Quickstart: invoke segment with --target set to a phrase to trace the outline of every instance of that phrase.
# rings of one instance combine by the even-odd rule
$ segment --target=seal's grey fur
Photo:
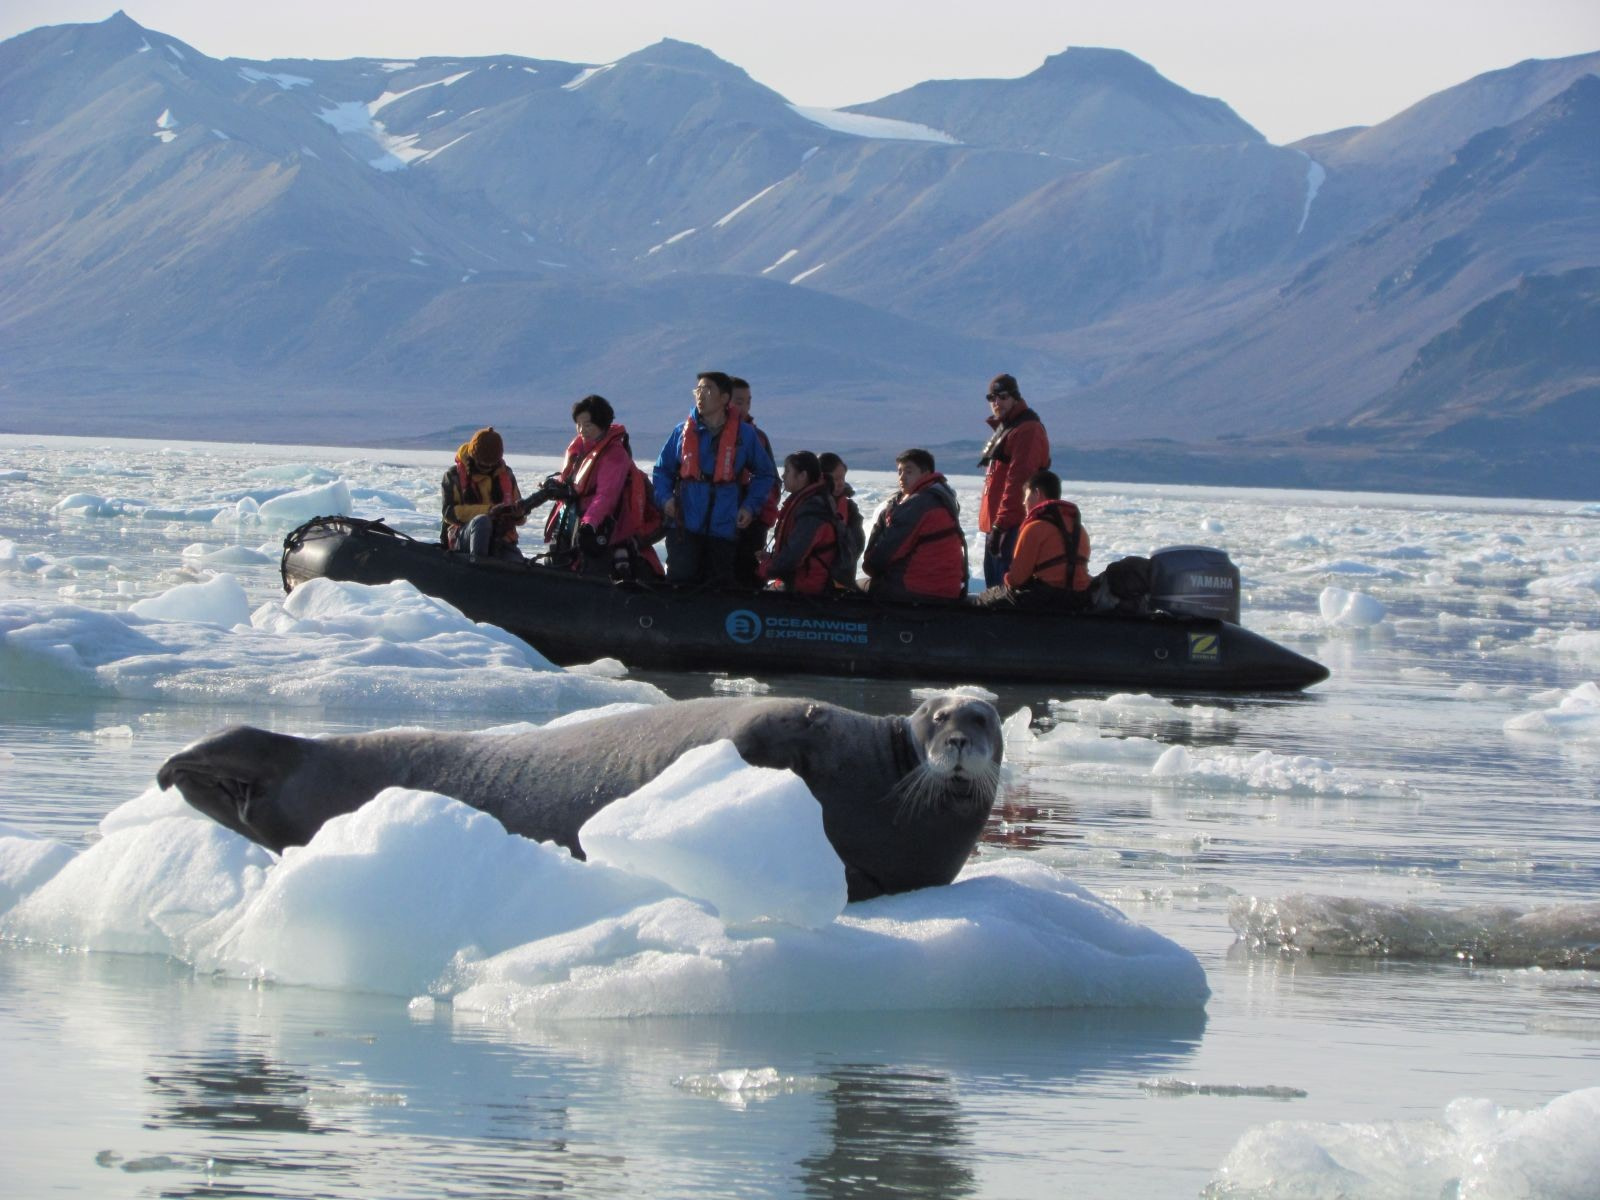
[[[192,805],[227,827],[274,851],[307,843],[327,819],[356,809],[388,786],[442,792],[496,817],[510,832],[562,845],[581,858],[578,830],[596,811],[653,779],[691,748],[730,738],[748,764],[794,771],[822,805],[825,832],[845,865],[850,900],[951,882],[979,839],[995,797],[1002,746],[998,714],[985,700],[947,695],[927,700],[909,717],[875,717],[826,703],[797,699],[708,699],[673,703],[557,728],[507,736],[403,730],[309,740],[238,725],[195,743],[167,760],[157,774],[162,788],[177,787]]]

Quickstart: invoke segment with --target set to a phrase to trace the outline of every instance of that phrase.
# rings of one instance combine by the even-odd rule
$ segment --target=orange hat
[[[499,466],[503,460],[503,441],[501,435],[491,427],[486,427],[477,431],[469,440],[465,448],[468,455],[477,465],[490,468]]]

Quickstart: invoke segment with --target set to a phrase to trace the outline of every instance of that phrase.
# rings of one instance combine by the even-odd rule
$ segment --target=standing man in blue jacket
[[[667,525],[667,581],[675,583],[709,582],[725,586],[733,582],[736,542],[739,532],[749,526],[777,482],[774,465],[752,426],[742,421],[730,405],[732,381],[721,371],[699,372],[694,393],[694,412],[669,435],[653,467],[653,488]],[[748,485],[741,488],[741,475],[748,469]]]

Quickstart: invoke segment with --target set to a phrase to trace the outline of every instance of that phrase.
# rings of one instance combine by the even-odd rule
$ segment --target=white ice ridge
[[[330,820],[309,844],[278,859],[193,811],[175,794],[151,790],[107,816],[98,841],[66,860],[52,842],[0,834],[0,880],[18,900],[0,920],[0,936],[79,948],[175,956],[201,969],[321,987],[451,999],[458,1010],[530,1020],[704,1013],[1018,1007],[1200,1008],[1209,994],[1201,966],[1189,952],[1126,917],[1041,864],[1008,858],[968,868],[955,884],[843,907],[843,868],[823,836],[816,801],[792,774],[745,766],[726,744],[698,750],[652,793],[616,801],[634,810],[611,824],[627,828],[626,866],[574,860],[565,850],[509,834],[493,818],[439,795],[390,788],[356,812]],[[585,846],[607,840],[602,826],[581,832]],[[787,863],[782,887],[771,882],[778,863]]]
[[[417,92],[436,87],[449,87],[471,74],[471,69],[437,80],[415,86],[399,92],[384,92],[375,100],[368,104],[368,112],[374,116],[383,109],[398,100]]]
[[[169,108],[163,110],[156,120],[156,128],[153,135],[164,143],[169,143],[175,139],[177,135],[174,131],[177,126]]]
[[[1230,902],[1229,923],[1241,940],[1256,948],[1278,948],[1312,955],[1470,961],[1508,966],[1600,968],[1600,902],[1578,902],[1531,908],[1495,904],[1443,909],[1405,902],[1297,894],[1274,900],[1239,896]]]
[[[289,90],[295,87],[309,87],[313,82],[311,78],[284,73],[271,73],[248,67],[241,67],[238,72],[239,76],[249,82],[272,82],[282,90]]]
[[[1235,1144],[1201,1195],[1208,1200],[1240,1200],[1263,1197],[1340,1197],[1346,1200],[1390,1200],[1402,1197],[1457,1197],[1468,1200],[1594,1200],[1600,1168],[1600,1087],[1560,1095],[1541,1108],[1522,1110],[1502,1107],[1485,1099],[1460,1098],[1448,1103],[1441,1118],[1332,1124],[1280,1121],[1251,1129]]]
[[[666,247],[676,243],[696,233],[698,229],[693,227],[678,232],[652,247],[646,252],[646,256],[654,255]]]
[[[562,90],[574,91],[580,88],[597,75],[613,68],[617,64],[611,63],[582,69],[574,78],[561,86]]]
[[[798,254],[798,249],[789,249],[768,267],[763,269],[761,273],[764,275],[768,274],[793,258]]]
[[[1572,741],[1585,742],[1600,741],[1600,686],[1591,680],[1565,693],[1555,692],[1535,699],[1556,699],[1554,706],[1510,718],[1504,723],[1507,732],[1541,735]]]
[[[453,607],[402,582],[373,587],[324,579],[310,580],[279,601],[262,604],[241,623],[234,620],[247,606],[237,583],[220,576],[203,587],[180,585],[147,604],[144,612],[110,613],[63,603],[0,602],[0,690],[178,702],[305,705],[366,708],[517,712],[551,711],[618,701],[657,702],[665,697],[643,682],[593,677],[556,669],[530,645],[494,626],[473,622]]]
[[[776,183],[770,185],[743,202],[714,222],[713,228],[721,228],[725,226],[743,212],[762,199],[786,180],[781,180]]]
[[[789,280],[790,285],[799,283],[820,271],[828,264],[824,262],[800,273]]]
[[[1007,762],[1014,765],[1029,761],[1072,765],[1075,779],[1110,784],[1132,785],[1223,793],[1266,793],[1348,796],[1416,797],[1416,789],[1400,780],[1368,781],[1320,757],[1282,754],[1270,751],[1236,751],[1224,747],[1196,748],[1165,744],[1150,737],[1106,735],[1094,724],[1062,724],[1041,734],[1032,731],[1030,709],[1021,708],[1003,723]]]
[[[318,112],[318,117],[341,134],[369,144],[380,153],[364,160],[375,169],[386,172],[402,169],[415,160],[425,160],[446,147],[442,146],[430,151],[416,146],[421,134],[394,135],[375,116],[383,108],[404,96],[428,87],[452,85],[472,72],[468,71],[397,93],[386,92],[370,103],[355,101],[339,103]]]
[[[804,107],[791,104],[790,109],[806,120],[838,132],[861,138],[935,142],[953,145],[961,144],[958,139],[945,132],[918,123],[815,107]]]
[[[1306,193],[1301,217],[1295,235],[1302,233],[1307,223],[1314,201],[1327,177],[1327,172],[1324,166],[1298,150],[1307,163],[1306,182]]]

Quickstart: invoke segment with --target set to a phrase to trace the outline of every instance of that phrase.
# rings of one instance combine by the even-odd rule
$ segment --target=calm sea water
[[[515,1028],[381,996],[268,986],[202,975],[167,959],[0,944],[0,1149],[7,1195],[529,1196],[1198,1196],[1243,1133],[1273,1121],[1389,1123],[1438,1118],[1449,1101],[1469,1095],[1528,1110],[1600,1081],[1600,973],[1458,960],[1298,955],[1239,943],[1228,918],[1241,901],[1318,894],[1375,918],[1389,902],[1559,911],[1600,897],[1600,742],[1582,721],[1523,733],[1505,723],[1557,707],[1600,673],[1600,508],[1574,504],[1091,485],[1076,487],[1098,560],[1194,541],[1226,547],[1246,575],[1245,623],[1329,664],[1334,677],[1301,697],[1176,696],[1172,708],[1060,688],[1001,690],[1002,715],[1029,706],[1045,741],[1018,759],[982,853],[1035,855],[1198,955],[1214,993],[1204,1013],[994,1012],[890,1014],[588,1022]],[[205,574],[205,552],[271,546],[282,532],[230,521],[237,502],[334,475],[357,487],[356,510],[426,531],[444,456],[306,448],[206,447],[0,438],[0,603],[113,610]],[[142,791],[171,751],[229,721],[339,731],[408,723],[466,729],[496,722],[475,711],[282,710],[245,703],[160,703],[89,696],[64,677],[58,690],[0,679],[0,821],[83,847],[103,815]],[[774,678],[773,693],[816,695],[876,712],[907,711],[915,702],[903,684]],[[1113,737],[1186,747],[1192,766],[1168,775],[1106,761]],[[1373,597],[1386,613],[1376,624],[1330,625],[1318,609],[1329,586]],[[716,1072],[770,1066],[792,1082],[754,1094],[691,1086]],[[279,594],[275,562],[229,565],[256,602]],[[1172,1079],[1248,1091],[1270,1085],[1302,1096],[1182,1094],[1150,1085]],[[648,678],[675,697],[707,694],[724,682],[696,675]],[[77,492],[107,500],[97,516],[55,506]],[[893,483],[870,473],[856,482],[869,504]],[[1062,750],[1065,738],[1099,731],[1092,753]],[[530,478],[546,462],[512,460]],[[971,510],[977,481],[959,480]]]

